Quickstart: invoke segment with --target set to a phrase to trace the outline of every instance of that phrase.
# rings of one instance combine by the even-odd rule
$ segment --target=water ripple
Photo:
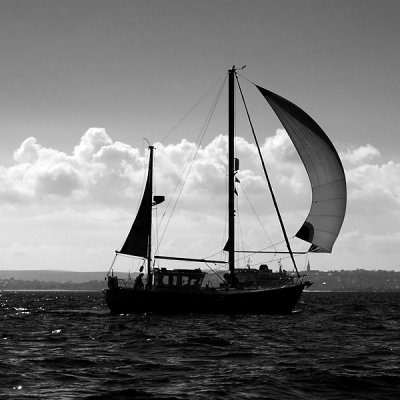
[[[290,316],[225,315],[182,315],[173,317],[152,315],[110,315],[100,293],[68,292],[0,292],[0,344],[2,352],[0,363],[0,398],[11,399],[192,399],[394,399],[400,390],[400,293],[305,293],[295,313]]]

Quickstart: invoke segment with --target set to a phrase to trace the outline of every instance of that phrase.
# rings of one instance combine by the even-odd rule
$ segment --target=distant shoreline
[[[40,270],[34,271],[26,271],[0,270],[0,290],[51,291],[101,291],[107,287],[107,281],[103,278],[107,275],[103,272],[87,272],[53,271]],[[306,292],[395,292],[400,291],[400,272],[383,270],[374,271],[358,269],[353,270],[328,271],[308,270],[304,279],[312,282],[313,284]],[[208,273],[206,280],[214,287],[219,287],[220,279],[215,273]],[[117,272],[118,278],[126,279],[130,276],[133,280],[137,274],[134,273],[130,274]],[[223,274],[223,271],[219,271],[219,275]]]
[[[103,293],[101,292],[105,289],[0,289],[0,293],[5,292],[92,292]]]
[[[106,289],[0,289],[0,293],[9,292],[69,292],[77,292],[100,293],[100,294]],[[400,289],[389,289],[385,290],[304,290],[304,294],[313,293],[400,293]]]

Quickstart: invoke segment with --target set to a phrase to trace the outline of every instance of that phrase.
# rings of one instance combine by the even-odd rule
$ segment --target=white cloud
[[[67,257],[62,264],[76,265],[83,262],[82,255],[91,253],[91,261],[84,266],[98,269],[103,259],[121,244],[132,223],[145,180],[147,153],[123,143],[113,141],[103,128],[90,128],[70,154],[42,146],[34,137],[27,138],[14,153],[15,163],[8,167],[0,166],[0,202],[5,213],[0,218],[3,228],[0,247],[1,260],[9,263],[31,259],[31,266],[53,268],[54,264],[43,252],[59,258]],[[225,229],[227,138],[221,135],[199,149],[187,140],[168,145],[156,144],[155,162],[157,194],[166,195],[166,202],[160,206],[160,217],[176,188],[179,194],[183,181],[179,178],[191,170],[162,246],[168,253],[207,256],[221,248],[226,237]],[[399,238],[400,214],[400,164],[393,161],[383,164],[371,163],[380,153],[369,144],[345,153],[342,157],[345,164],[349,195],[348,210],[343,228],[332,257],[346,261],[353,267],[357,265],[355,247],[361,252],[364,246],[375,247],[389,254],[382,246],[386,237]],[[310,187],[306,173],[288,137],[281,129],[266,139],[261,147],[290,237],[295,233],[307,215],[310,203]],[[278,231],[276,220],[272,221],[272,207],[255,145],[237,137],[237,154],[240,160],[240,169],[237,176],[240,180],[239,192],[242,229],[250,245],[263,246],[269,244],[253,214],[253,208],[270,234]],[[241,186],[252,201],[250,206],[241,190]],[[187,163],[196,152],[196,159],[191,167]],[[199,247],[208,251],[195,253]],[[42,250],[35,255],[35,247]],[[165,227],[169,213],[163,221]],[[358,231],[364,234],[351,234]]]
[[[82,137],[78,146],[75,147],[73,154],[78,160],[85,161],[91,161],[96,154],[105,146],[111,145],[112,141],[111,139],[103,128],[89,128],[86,132]]]
[[[40,146],[36,143],[36,138],[32,137],[29,137],[22,143],[19,149],[14,152],[14,160],[20,163],[32,163],[36,162],[39,157]]]
[[[390,160],[388,163],[380,165],[374,164],[364,164],[348,170],[346,175],[348,182],[350,198],[359,202],[373,204],[377,207],[399,206],[400,202],[400,164]]]
[[[363,230],[345,231],[338,240],[334,250],[337,255],[336,258],[336,268],[353,269],[359,268],[372,269],[382,269],[399,270],[398,255],[398,249],[400,245],[400,232],[377,232],[373,229],[367,230],[363,228]]]
[[[82,137],[72,154],[68,155],[63,152],[41,146],[34,137],[26,139],[14,153],[15,164],[7,168],[1,167],[0,172],[1,188],[0,201],[11,203],[18,200],[30,203],[59,201],[63,198],[76,203],[90,201],[98,203],[107,202],[111,200],[130,201],[138,196],[138,191],[143,183],[145,172],[145,157],[140,151],[120,142],[113,142],[104,129],[91,127]],[[200,194],[210,202],[218,196],[225,196],[224,190],[227,160],[227,138],[220,135],[207,145],[196,150],[196,145],[185,140],[173,145],[157,144],[156,159],[157,183],[167,197],[190,168],[191,172],[185,184],[185,190],[191,198]],[[273,138],[267,138],[262,148],[277,186],[281,187],[285,184],[289,184],[297,191],[304,189],[306,183],[304,172],[299,172],[299,160],[294,157],[294,151],[283,131],[279,130]],[[237,138],[238,155],[240,159],[240,169],[238,176],[243,187],[253,193],[260,191],[265,192],[261,168],[254,172],[253,168],[258,162],[258,156],[255,146],[241,138]],[[188,164],[195,154],[196,158],[193,165]]]
[[[112,197],[124,197],[130,193],[129,189],[143,166],[143,160],[138,151],[123,143],[113,142],[104,129],[96,128],[91,128],[82,137],[79,145],[75,147],[73,153],[69,155],[54,149],[42,147],[34,137],[26,139],[14,153],[15,164],[8,168],[0,167],[0,202],[17,203],[23,202],[31,205],[39,202],[44,203],[65,201],[72,202],[87,202],[88,200],[98,202],[106,201]]]
[[[341,159],[346,162],[353,164],[357,164],[363,162],[369,161],[376,158],[380,156],[380,151],[368,143],[367,145],[358,147],[358,148],[350,150],[340,154]]]

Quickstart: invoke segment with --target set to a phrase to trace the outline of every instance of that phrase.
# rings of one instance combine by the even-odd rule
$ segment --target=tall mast
[[[231,278],[234,278],[235,264],[235,208],[234,204],[235,194],[235,149],[234,145],[235,135],[235,81],[236,69],[234,65],[228,72],[229,74],[229,87],[228,121],[228,160],[229,158],[228,167],[228,236],[229,268]],[[230,280],[234,283],[234,279]]]
[[[151,192],[150,201],[151,201],[150,208],[150,214],[149,216],[150,220],[149,222],[150,226],[148,240],[148,245],[147,266],[147,288],[152,288],[152,283],[151,262],[152,260],[151,255],[152,247],[151,249],[152,239],[152,214],[153,192],[153,158],[154,146],[149,145],[150,152],[149,163],[149,184]]]

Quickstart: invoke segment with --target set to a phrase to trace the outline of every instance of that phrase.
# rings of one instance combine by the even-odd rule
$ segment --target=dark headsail
[[[149,171],[144,192],[140,206],[136,217],[124,244],[120,250],[119,253],[135,256],[146,258],[148,257],[148,248],[150,239],[151,225],[152,199],[152,193],[151,172],[149,167]]]
[[[312,204],[308,217],[295,236],[312,244],[310,251],[321,252],[330,252],[341,228],[345,214],[347,197],[346,192],[346,182],[343,167],[334,146],[319,125],[307,114],[296,105],[276,94],[261,87],[256,86],[268,102],[280,120],[293,143],[308,173],[312,189]]]
[[[162,203],[165,199],[164,196],[153,196],[153,158],[154,146],[149,146],[150,152],[148,174],[146,184],[141,203],[136,217],[124,244],[118,253],[134,256],[142,257],[147,259],[147,288],[152,288],[152,270],[151,266],[152,258],[152,244],[151,240],[152,232],[152,206]]]

